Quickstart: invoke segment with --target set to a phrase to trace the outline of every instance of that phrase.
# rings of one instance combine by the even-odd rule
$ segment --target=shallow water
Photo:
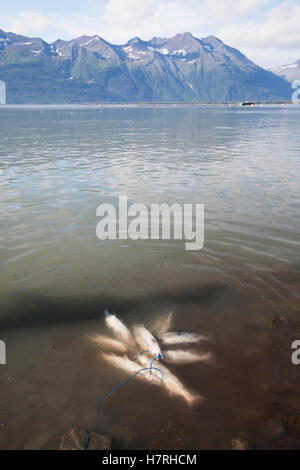
[[[188,387],[207,398],[202,404],[190,410],[182,400],[168,396],[163,390],[135,381],[109,398],[103,405],[99,430],[113,436],[115,448],[231,448],[231,438],[240,437],[249,440],[254,448],[298,448],[300,440],[300,367],[291,364],[291,343],[300,337],[298,313],[300,304],[299,281],[300,210],[299,195],[300,143],[299,128],[300,110],[296,106],[243,108],[233,107],[120,107],[102,109],[61,108],[0,109],[0,297],[0,338],[7,343],[7,366],[0,366],[0,448],[55,448],[64,432],[77,425],[90,428],[94,421],[96,403],[103,393],[125,380],[127,375],[108,365],[101,359],[99,348],[88,339],[90,334],[106,332],[102,315],[105,308],[116,311],[129,326],[141,320],[151,329],[156,319],[175,307],[174,328],[210,335],[211,342],[197,348],[202,351],[214,351],[215,363],[172,366],[172,370]],[[187,252],[182,241],[99,241],[96,237],[96,207],[103,202],[116,202],[119,195],[127,195],[130,202],[205,203],[205,245],[202,251]]]

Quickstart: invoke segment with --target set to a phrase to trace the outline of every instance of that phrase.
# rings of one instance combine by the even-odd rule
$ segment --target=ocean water
[[[0,108],[0,337],[7,344],[7,365],[0,367],[0,448],[21,449],[56,448],[63,434],[77,425],[89,428],[94,424],[96,402],[105,392],[127,379],[128,374],[112,367],[103,360],[100,348],[89,340],[92,334],[107,334],[103,318],[104,309],[116,312],[129,327],[139,321],[151,330],[155,322],[174,309],[173,329],[207,334],[212,341],[196,347],[201,351],[214,351],[214,364],[172,365],[172,370],[189,389],[206,397],[202,403],[190,408],[179,398],[169,396],[165,391],[136,380],[107,399],[101,409],[99,431],[112,436],[114,449],[229,449],[233,438],[247,439],[253,448],[298,448],[300,440],[300,368],[291,363],[292,341],[299,339],[300,277],[300,183],[299,130],[300,108],[296,106],[258,106],[253,108],[178,106],[115,106],[98,108],[62,107]],[[203,203],[205,207],[205,241],[203,251],[185,251],[183,241],[165,240],[97,240],[97,205],[108,202],[116,204],[120,195],[127,196],[129,203]]]

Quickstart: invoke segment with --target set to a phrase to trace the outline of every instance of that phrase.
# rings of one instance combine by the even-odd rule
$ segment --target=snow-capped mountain
[[[293,82],[295,80],[300,80],[300,60],[298,60],[294,63],[289,65],[285,65],[274,67],[269,70],[273,73],[282,78],[283,78],[289,82]]]
[[[171,38],[154,38],[146,42],[136,37],[123,45],[113,45],[98,36],[83,36],[69,41],[57,40],[52,45],[38,38],[29,38],[0,30],[0,79],[6,81],[8,102],[25,102],[48,103],[52,102],[151,101],[220,102],[250,100],[274,100],[290,97],[290,88],[286,81],[256,65],[236,49],[230,47],[214,36],[199,39],[188,33],[180,33]]]

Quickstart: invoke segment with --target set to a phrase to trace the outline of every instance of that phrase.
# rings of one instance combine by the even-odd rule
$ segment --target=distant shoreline
[[[35,103],[29,104],[10,104],[0,105],[0,109],[39,108],[58,108],[58,107],[66,109],[76,108],[85,109],[98,109],[118,107],[242,107],[244,103],[250,103],[247,101],[243,102],[216,103],[194,102],[138,102],[140,103],[132,102],[113,102],[91,103],[62,103],[40,104]],[[264,105],[268,106],[289,105],[295,105],[290,101],[253,101],[249,101],[255,106],[259,106]]]

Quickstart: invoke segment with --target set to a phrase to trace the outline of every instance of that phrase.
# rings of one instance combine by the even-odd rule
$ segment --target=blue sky
[[[170,37],[179,32],[188,31],[200,38],[210,34],[215,35],[231,46],[236,47],[258,64],[266,67],[275,65],[291,63],[300,58],[300,0],[128,0],[43,0],[10,0],[0,12],[0,29],[30,36],[38,36],[52,43],[56,38],[69,39],[85,34],[98,34],[110,42],[121,44],[136,36],[146,40],[154,36]]]

